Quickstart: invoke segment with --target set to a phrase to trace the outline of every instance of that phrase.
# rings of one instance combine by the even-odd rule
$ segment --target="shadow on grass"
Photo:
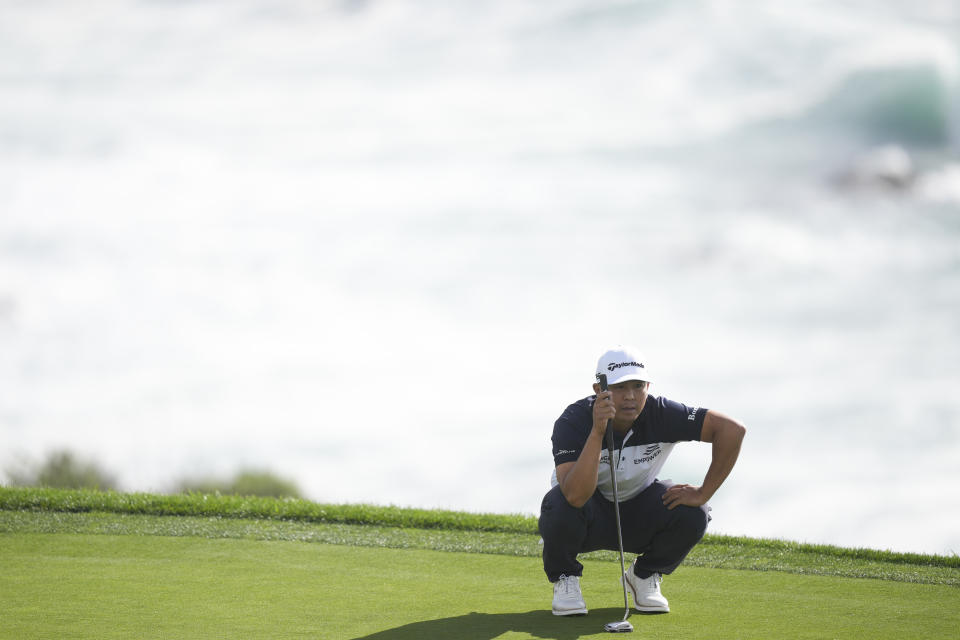
[[[549,609],[517,613],[488,614],[478,613],[413,623],[363,636],[354,640],[425,640],[440,639],[475,640],[491,640],[509,631],[525,633],[546,640],[576,640],[582,637],[604,634],[604,625],[609,622],[622,620],[623,608],[615,609],[594,609],[589,616],[553,616]]]

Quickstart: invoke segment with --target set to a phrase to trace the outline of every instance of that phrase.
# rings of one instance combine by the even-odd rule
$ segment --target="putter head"
[[[611,622],[606,624],[604,628],[606,632],[631,632],[634,630],[632,624],[626,620],[621,620],[623,621]]]

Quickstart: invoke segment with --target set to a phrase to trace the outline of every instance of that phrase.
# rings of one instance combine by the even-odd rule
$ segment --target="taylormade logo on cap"
[[[650,382],[651,378],[643,356],[636,348],[622,345],[618,345],[603,354],[598,361],[596,374],[598,381],[601,374],[607,375],[608,385],[634,380]]]
[[[626,362],[622,363],[612,363],[607,366],[608,371],[613,371],[616,369],[627,366],[631,366],[639,368],[644,368],[644,364],[635,362]]]

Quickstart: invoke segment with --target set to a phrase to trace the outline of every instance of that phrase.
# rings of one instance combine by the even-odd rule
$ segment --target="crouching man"
[[[579,554],[596,550],[618,550],[618,544],[611,477],[605,438],[608,420],[613,433],[624,552],[638,555],[623,577],[639,612],[668,613],[669,606],[659,587],[663,576],[672,573],[702,538],[710,518],[707,503],[728,476],[736,462],[745,433],[744,425],[718,412],[648,395],[651,379],[645,358],[633,347],[617,346],[600,356],[595,374],[606,374],[610,390],[603,392],[595,382],[594,394],[569,405],[555,423],[552,438],[557,480],[542,502],[538,528],[543,539],[544,570],[554,589],[552,608],[554,615],[584,615],[588,611],[578,584],[584,567],[577,559]],[[712,444],[712,459],[701,486],[662,483],[656,478],[677,441],[700,441]]]

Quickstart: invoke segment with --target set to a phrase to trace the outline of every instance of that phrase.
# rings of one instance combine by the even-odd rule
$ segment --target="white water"
[[[638,343],[660,372],[652,391],[739,417],[750,429],[740,462],[714,501],[714,532],[937,553],[960,551],[956,461],[960,455],[960,161],[957,146],[960,13],[952,3],[808,3],[790,8],[750,2],[631,3],[625,2],[176,2],[116,1],[77,4],[62,2],[0,2],[0,467],[64,446],[97,460],[131,490],[167,490],[178,478],[259,465],[294,479],[312,499],[535,514],[549,478],[551,424],[568,403],[588,393],[596,356],[611,341]],[[907,151],[916,171],[908,189],[892,189],[855,169],[885,144]],[[676,481],[699,482],[710,456],[707,445],[679,446],[664,471]]]

